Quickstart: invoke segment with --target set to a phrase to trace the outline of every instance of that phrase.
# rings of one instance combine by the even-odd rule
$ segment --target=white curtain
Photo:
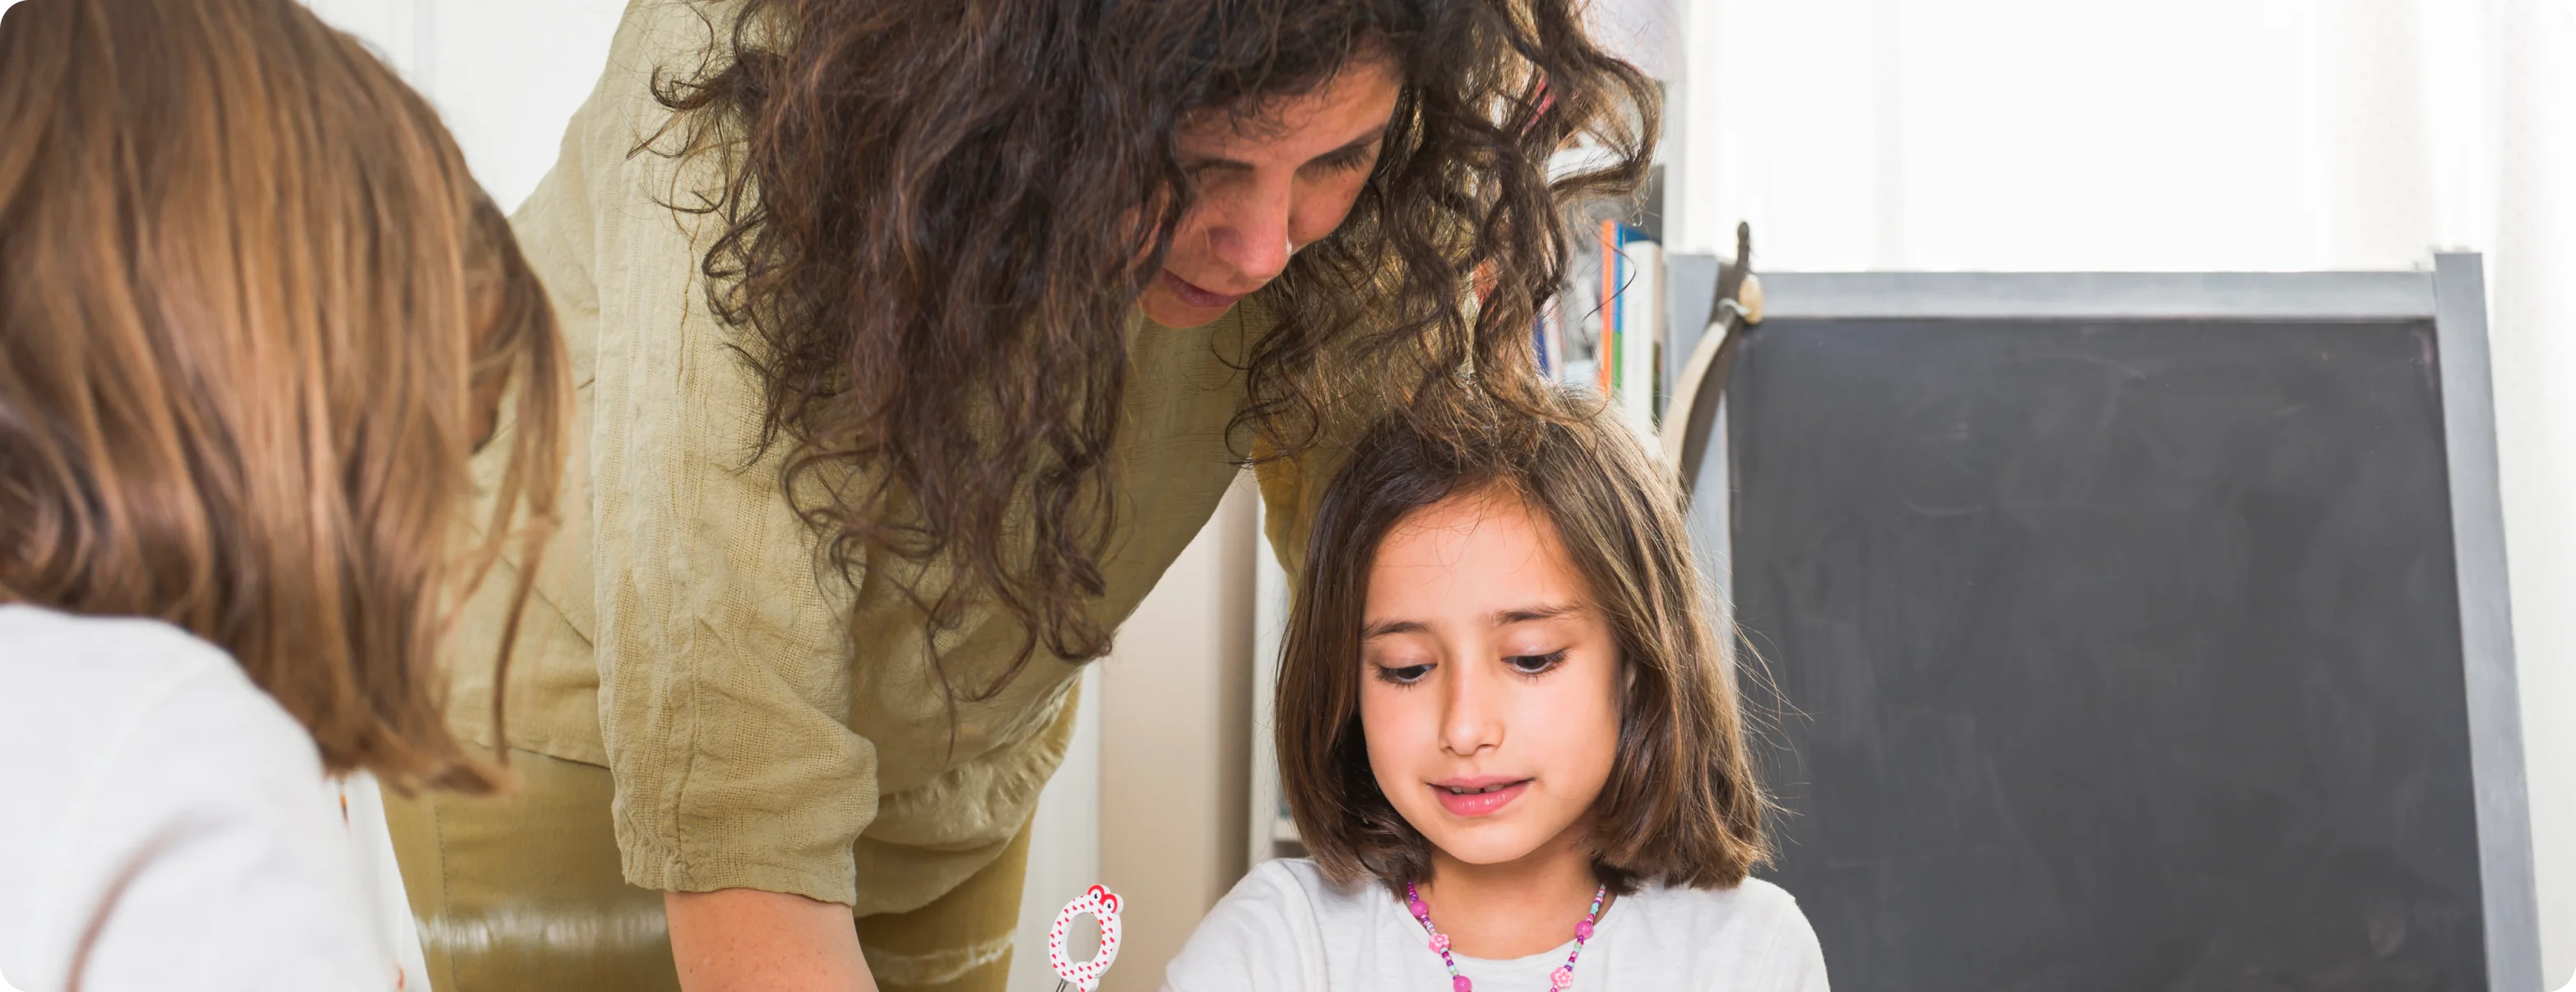
[[[2406,268],[2427,264],[2435,248],[2485,253],[2502,475],[2548,988],[2565,984],[2576,967],[2576,696],[2576,608],[2576,387],[2576,331],[2576,0],[1677,0],[1683,37],[1669,137],[1668,235],[1678,250],[1713,250],[1740,219],[1755,225],[1757,264],[1772,270],[2276,270]]]

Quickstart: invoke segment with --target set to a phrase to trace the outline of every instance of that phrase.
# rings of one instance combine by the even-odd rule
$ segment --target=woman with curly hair
[[[1257,464],[1278,548],[1293,549],[1353,427],[1392,409],[1438,424],[1471,397],[1542,411],[1528,333],[1565,266],[1568,200],[1624,192],[1643,176],[1659,109],[1651,81],[1586,38],[1575,0],[633,0],[602,78],[514,227],[559,309],[579,384],[565,528],[544,560],[505,696],[516,797],[499,801],[432,796],[396,811],[397,838],[439,988],[999,989],[1008,964],[1032,808],[1067,746],[1076,676],[1206,521],[1243,464]],[[486,738],[492,680],[459,665],[456,730]],[[465,603],[460,651],[497,648],[499,596]],[[1596,168],[1551,177],[1550,156],[1577,141],[1607,149]]]

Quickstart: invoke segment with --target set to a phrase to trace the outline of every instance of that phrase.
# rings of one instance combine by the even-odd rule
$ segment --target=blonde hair
[[[370,769],[398,789],[424,784],[487,792],[499,783],[446,729],[435,657],[453,603],[483,578],[515,533],[521,545],[520,603],[554,511],[570,382],[549,307],[502,221],[433,111],[370,53],[290,0],[31,0],[0,16],[0,598],[76,613],[158,617],[218,645],[312,734],[330,770]],[[480,398],[500,397],[505,381],[515,397],[492,518],[468,521]]]

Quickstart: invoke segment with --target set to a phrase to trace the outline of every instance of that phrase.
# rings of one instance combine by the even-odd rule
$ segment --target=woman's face
[[[1164,267],[1139,301],[1146,315],[1165,326],[1194,327],[1216,320],[1242,299],[1280,275],[1295,250],[1328,234],[1344,220],[1376,160],[1400,90],[1394,70],[1382,60],[1355,60],[1319,92],[1283,100],[1244,123],[1219,114],[1183,129],[1178,147],[1199,188],[1198,198],[1180,225]]]
[[[1374,778],[1397,812],[1446,856],[1471,864],[1498,864],[1575,850],[1585,818],[1609,776],[1618,736],[1616,640],[1550,525],[1514,498],[1480,493],[1457,496],[1417,511],[1395,527],[1380,547],[1370,574],[1362,633],[1361,719]]]

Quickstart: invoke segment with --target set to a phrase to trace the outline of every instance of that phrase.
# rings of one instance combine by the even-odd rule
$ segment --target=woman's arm
[[[789,894],[739,888],[699,893],[665,893],[669,933],[683,992],[874,992],[877,988],[862,956],[849,907]]]

